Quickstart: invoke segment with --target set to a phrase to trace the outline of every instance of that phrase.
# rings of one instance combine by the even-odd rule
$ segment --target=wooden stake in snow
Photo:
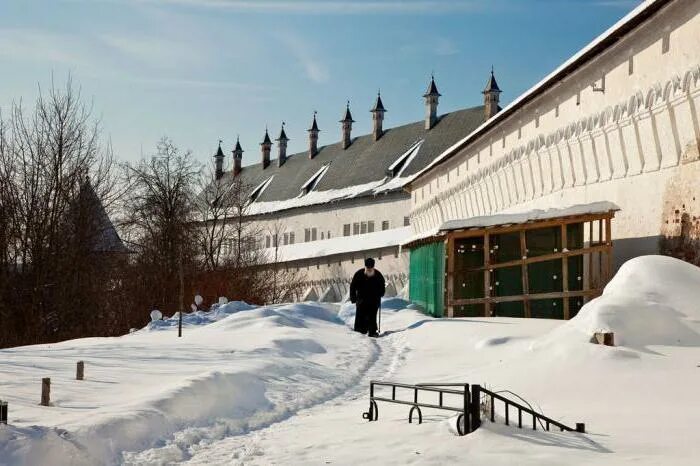
[[[602,345],[609,346],[615,346],[614,339],[614,332],[595,332],[591,342]]]
[[[49,406],[50,402],[50,389],[51,379],[49,378],[42,378],[42,384],[41,403],[39,403],[43,406]]]
[[[76,380],[84,380],[84,363],[83,361],[79,361],[77,362],[76,375]]]

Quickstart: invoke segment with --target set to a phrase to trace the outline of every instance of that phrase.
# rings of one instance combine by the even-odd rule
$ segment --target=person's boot
[[[373,331],[368,334],[369,336],[375,338],[379,337],[379,333],[377,331]]]

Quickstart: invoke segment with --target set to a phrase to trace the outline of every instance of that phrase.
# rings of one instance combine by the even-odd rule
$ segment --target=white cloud
[[[0,56],[16,60],[37,62],[42,61],[74,65],[83,65],[87,63],[84,57],[87,50],[85,45],[77,39],[67,35],[26,28],[9,28],[0,30]]]
[[[316,83],[323,83],[328,81],[330,77],[330,73],[327,67],[319,58],[318,52],[308,43],[298,35],[287,32],[278,34],[281,41],[289,50],[304,71],[307,77]]]
[[[458,54],[459,50],[457,46],[454,42],[449,39],[445,38],[437,38],[435,42],[435,46],[434,50],[437,55],[442,56],[448,56]]]
[[[206,66],[208,62],[208,54],[205,47],[198,47],[191,42],[187,43],[175,40],[150,36],[127,34],[104,34],[99,37],[105,45],[128,59],[139,62],[140,65],[145,65],[153,68],[182,69],[188,69]]]

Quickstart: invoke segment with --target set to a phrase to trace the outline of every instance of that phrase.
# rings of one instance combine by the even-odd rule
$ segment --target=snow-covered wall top
[[[361,251],[369,251],[399,245],[409,238],[411,231],[411,226],[403,227],[354,236],[340,236],[325,240],[300,243],[279,247],[277,251],[277,262],[287,262],[297,260],[315,258]],[[274,249],[270,248],[268,253],[274,257]]]
[[[517,224],[535,221],[589,214],[603,213],[620,210],[616,204],[611,202],[603,201],[586,204],[580,204],[562,208],[536,209],[520,212],[508,213],[451,220],[445,222],[440,226],[439,231],[444,231],[460,229],[486,227],[509,224]]]

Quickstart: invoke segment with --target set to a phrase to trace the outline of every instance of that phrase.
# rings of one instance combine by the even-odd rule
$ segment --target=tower
[[[438,105],[441,94],[439,93],[434,80],[434,76],[431,75],[431,79],[427,91],[423,96],[425,100],[426,111],[425,122],[425,129],[428,130],[433,128],[438,121],[437,110]]]
[[[386,110],[381,99],[380,93],[378,90],[377,98],[373,108],[371,110],[373,121],[373,135],[375,142],[382,137],[383,131],[383,124],[384,114]]]
[[[217,152],[214,156],[215,162],[215,179],[218,180],[223,177],[224,154],[221,147],[222,140],[219,140],[219,144]]]
[[[309,152],[308,154],[310,159],[313,159],[318,152],[318,140],[320,131],[317,124],[316,115],[317,111],[314,111],[313,119],[311,127],[308,129],[309,137]]]
[[[493,67],[485,88],[482,92],[484,96],[484,103],[485,119],[487,120],[494,116],[499,110],[499,103],[501,90],[499,88],[494,75]]]
[[[270,156],[272,143],[268,131],[266,127],[264,138],[263,141],[260,145],[261,145],[261,149],[262,161],[261,159],[263,169],[270,165]]]
[[[342,131],[342,139],[341,141],[343,149],[347,149],[351,144],[351,135],[353,119],[349,107],[349,100],[346,106],[346,108],[343,119],[340,120]]]
[[[284,128],[285,124],[286,123],[282,122],[281,131],[279,136],[276,140],[278,143],[278,167],[281,167],[286,161],[286,155],[287,143],[289,139],[286,135]]]
[[[233,151],[233,159],[234,163],[233,176],[237,176],[242,170],[242,161],[243,151],[239,141],[238,136],[237,138],[236,144]]]

